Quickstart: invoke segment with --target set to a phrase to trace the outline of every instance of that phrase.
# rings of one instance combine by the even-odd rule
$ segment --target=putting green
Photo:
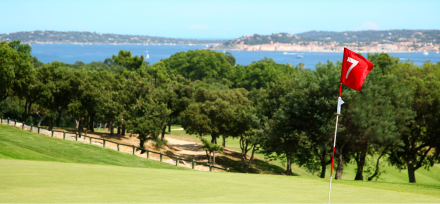
[[[162,169],[128,167],[105,165],[52,162],[0,159],[0,202],[21,203],[31,202],[38,203],[58,202],[63,203],[94,203],[99,202],[106,203],[110,202],[127,203],[248,203],[327,203],[328,179],[268,175],[189,171]],[[349,181],[334,181],[332,188],[332,203],[440,203],[440,187],[408,184]]]

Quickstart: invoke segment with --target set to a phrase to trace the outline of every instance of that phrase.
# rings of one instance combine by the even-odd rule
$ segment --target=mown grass
[[[56,202],[65,203],[204,203],[327,203],[328,189],[328,180],[308,177],[291,177],[275,175],[248,174],[171,170],[167,169],[139,168],[104,165],[83,164],[0,159],[0,202],[14,203],[51,203]],[[440,190],[438,186],[431,186],[411,184],[345,181],[334,181],[332,188],[332,203],[440,203]]]
[[[56,202],[63,203],[102,203],[109,202],[130,203],[272,203],[322,203],[327,202],[328,180],[311,177],[293,177],[274,175],[248,174],[214,172],[186,171],[174,166],[140,158],[132,155],[79,142],[62,140],[24,131],[0,124],[0,202],[27,203],[25,202],[42,203]],[[440,185],[412,184],[334,180],[332,187],[332,203],[440,203]]]
[[[59,139],[33,133],[9,126],[0,124],[0,159],[38,160],[41,161],[50,161],[70,163],[77,163],[96,164],[111,165],[135,167],[177,169],[187,169],[182,167],[177,167],[151,160],[144,159],[136,156],[107,149],[94,145],[73,141]]]

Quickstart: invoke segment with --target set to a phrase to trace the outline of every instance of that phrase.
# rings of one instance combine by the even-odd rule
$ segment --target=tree
[[[220,82],[225,85],[232,86],[235,73],[235,67],[230,63],[231,57],[219,52],[207,50],[191,50],[187,52],[180,52],[173,54],[170,58],[161,60],[165,65],[167,71],[172,77],[176,77],[177,75],[181,75],[187,79],[194,81],[197,80],[213,82]]]
[[[254,158],[255,153],[259,150],[261,146],[267,138],[266,136],[268,132],[268,123],[266,117],[260,118],[256,115],[252,109],[252,107],[241,106],[235,110],[234,123],[237,129],[235,135],[238,135],[241,152],[241,172],[247,173],[250,166]],[[250,151],[250,156],[247,155]]]
[[[37,69],[36,76],[37,80],[36,87],[41,91],[38,97],[37,103],[47,109],[47,115],[49,119],[49,129],[52,129],[54,124],[53,117],[57,115],[56,122],[55,120],[57,126],[60,126],[60,119],[63,111],[67,109],[68,105],[73,99],[74,94],[73,91],[75,90],[72,86],[71,81],[72,73],[70,69],[65,68],[63,64],[56,61],[49,64],[44,65]],[[32,90],[36,92],[38,90]]]
[[[399,118],[403,127],[399,131],[401,142],[391,153],[390,158],[391,163],[401,169],[407,169],[410,183],[416,183],[415,171],[422,167],[428,168],[440,160],[439,150],[440,144],[438,124],[440,105],[440,95],[439,90],[440,86],[439,79],[440,66],[435,66],[429,62],[420,68],[409,63],[405,63],[394,70],[395,74],[402,77],[410,87],[411,99],[409,106],[415,114],[414,118],[403,115],[405,117]]]
[[[131,51],[120,50],[118,54],[118,56],[113,55],[112,58],[115,64],[119,65],[129,70],[130,71],[137,71],[142,73],[146,68],[148,64],[144,61],[145,59],[143,55],[140,56],[140,57],[136,55],[137,56],[132,57],[132,55]]]
[[[203,144],[202,149],[205,150],[208,161],[210,163],[214,165],[215,165],[215,152],[223,153],[224,149],[224,147],[223,146],[211,143],[211,142],[204,138],[201,138],[201,140]]]
[[[30,53],[31,47],[27,45],[20,44],[20,41],[15,41],[8,43],[5,41],[0,42],[0,102],[4,100],[9,96],[14,94],[22,98],[24,94],[28,94],[28,89],[31,83],[33,83],[34,72],[33,61]]]
[[[127,80],[125,86],[127,89],[125,101],[126,106],[125,107],[126,110],[123,114],[121,120],[126,121],[127,128],[131,130],[133,133],[138,134],[138,138],[140,139],[140,147],[143,148],[146,141],[151,140],[157,140],[169,116],[170,112],[166,105],[159,100],[162,94],[161,90],[155,89],[153,85],[150,83],[150,79],[140,78],[139,76],[133,75],[131,80]],[[146,150],[142,150],[143,153]]]
[[[265,58],[246,66],[246,73],[244,79],[240,82],[238,82],[238,87],[246,88],[248,90],[266,88],[268,83],[275,82],[281,78],[290,76],[297,71],[294,68],[288,65],[275,63],[273,59]]]
[[[211,135],[211,144],[218,144],[216,139],[223,135],[223,146],[225,146],[225,138],[229,136],[237,136],[237,128],[233,122],[234,120],[234,114],[235,110],[238,106],[247,104],[250,102],[243,95],[239,89],[231,90],[216,91],[199,88],[195,94],[195,103],[190,104],[186,110],[181,113],[181,117],[184,121],[183,128],[190,134],[195,134],[201,137],[207,135]]]

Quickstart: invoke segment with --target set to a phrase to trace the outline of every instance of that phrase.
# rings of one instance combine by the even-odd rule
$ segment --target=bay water
[[[200,49],[205,49],[207,45],[133,45],[123,44],[119,45],[107,44],[31,44],[32,49],[31,54],[44,63],[49,63],[53,61],[57,61],[72,64],[77,61],[81,61],[85,63],[89,63],[95,61],[103,61],[107,58],[111,58],[113,55],[117,55],[120,50],[127,50],[131,51],[133,55],[139,55],[150,56],[145,60],[152,64],[169,57],[177,52]],[[313,69],[318,62],[324,63],[328,61],[336,62],[342,59],[342,53],[314,52],[287,52],[255,51],[215,50],[219,52],[230,52],[236,59],[237,64],[247,65],[251,63],[266,58],[271,58],[278,63],[289,63],[295,66],[299,63],[304,63],[306,68]],[[415,64],[420,65],[429,60],[433,63],[440,62],[440,54],[430,52],[427,56],[419,52],[417,53],[388,53],[394,57],[399,57],[401,61],[412,60]]]

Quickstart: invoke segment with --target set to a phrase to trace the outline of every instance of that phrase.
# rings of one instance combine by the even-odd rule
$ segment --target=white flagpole
[[[340,104],[341,106],[343,102],[342,101],[340,98],[341,97],[342,83],[340,83],[340,90],[338,100],[337,115],[336,119],[335,132],[334,142],[333,149],[332,161],[331,168],[330,180],[329,189],[328,204],[330,204],[331,187],[332,181],[332,177],[334,161],[335,148],[336,142],[337,131],[338,121],[338,117],[340,113]]]

